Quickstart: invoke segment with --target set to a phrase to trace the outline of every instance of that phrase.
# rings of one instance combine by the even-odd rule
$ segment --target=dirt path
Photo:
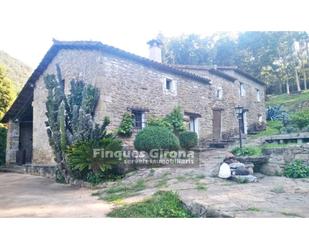
[[[72,217],[76,218],[83,217],[104,217],[111,210],[113,206],[91,195],[94,191],[87,189],[79,188],[67,185],[55,183],[54,180],[37,176],[26,175],[13,173],[0,173],[0,217]]]

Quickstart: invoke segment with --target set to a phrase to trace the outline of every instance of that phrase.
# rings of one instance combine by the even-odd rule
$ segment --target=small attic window
[[[221,100],[223,96],[223,92],[222,87],[220,87],[216,89],[216,98],[220,100]]]
[[[166,78],[165,82],[165,86],[166,90],[167,90],[171,91],[172,89],[172,79]]]

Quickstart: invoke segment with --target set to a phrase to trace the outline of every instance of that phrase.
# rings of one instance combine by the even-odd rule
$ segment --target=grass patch
[[[294,147],[298,145],[297,143],[289,143],[283,144],[271,143],[267,143],[265,144],[264,144],[260,147],[263,149],[268,149],[279,148],[283,148]]]
[[[161,179],[160,179],[155,186],[155,187],[159,188],[168,186],[167,185],[167,183],[169,179],[165,178]]]
[[[295,95],[288,95],[286,94],[274,96],[269,99],[266,103],[267,106],[279,105],[283,105],[288,111],[295,110],[297,109],[299,105],[303,102],[308,101],[309,97],[309,91],[303,91],[302,93]]]
[[[200,191],[207,191],[207,185],[202,183],[196,183],[196,189]]]
[[[254,212],[259,212],[262,210],[260,209],[255,207],[251,207],[247,209],[247,211]]]
[[[183,205],[176,193],[159,191],[159,192],[155,193],[152,197],[145,201],[127,205],[115,209],[107,215],[110,217],[129,218],[187,218],[192,217],[191,213],[183,207]]]
[[[184,176],[178,176],[175,178],[179,181],[185,181],[186,179],[186,177]]]
[[[255,146],[246,146],[248,147],[243,147],[242,149],[238,147],[232,149],[231,153],[232,153],[237,156],[258,156],[262,155],[262,152],[261,147]]]
[[[283,187],[284,186],[277,186],[273,188],[269,191],[279,194],[281,193],[285,193],[285,191]]]
[[[266,128],[265,130],[258,133],[254,135],[249,136],[252,138],[268,137],[267,136],[277,135],[280,134],[280,131],[283,127],[283,125],[281,121],[276,120],[274,121],[267,121]]]
[[[112,202],[121,200],[128,197],[133,196],[138,192],[144,190],[146,186],[145,185],[145,181],[141,179],[134,184],[128,186],[122,185],[115,186],[108,189],[102,193],[97,194],[95,195],[100,195],[100,198],[107,201],[111,201]]]
[[[282,214],[289,217],[297,217],[302,218],[304,217],[295,213],[285,212],[281,212],[281,214]]]
[[[196,179],[204,179],[205,177],[205,175],[203,174],[199,174],[193,177]]]

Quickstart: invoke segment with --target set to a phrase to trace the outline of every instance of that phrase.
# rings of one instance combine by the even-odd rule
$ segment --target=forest
[[[309,57],[308,49],[309,37],[306,32],[293,32],[283,31],[269,32],[251,31],[234,33],[228,32],[221,32],[206,36],[194,34],[183,35],[178,37],[166,37],[163,33],[158,34],[158,39],[162,40],[163,44],[163,62],[170,64],[184,64],[230,66],[236,66],[268,84],[267,93],[272,94],[295,93],[305,90],[309,87],[307,78],[309,68],[308,55]]]

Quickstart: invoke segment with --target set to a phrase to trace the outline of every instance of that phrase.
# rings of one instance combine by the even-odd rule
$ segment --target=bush
[[[166,118],[165,118],[167,122],[171,124],[174,134],[178,136],[180,132],[187,130],[185,128],[183,112],[181,111],[180,107],[175,107],[172,112],[168,115],[167,114]]]
[[[286,166],[284,169],[284,176],[291,178],[302,178],[309,177],[309,166],[304,164],[303,161],[299,160],[296,160]]]
[[[0,166],[4,164],[5,164],[6,147],[7,130],[6,128],[2,127],[0,127]]]
[[[110,151],[114,152],[122,150],[121,141],[117,139],[112,136],[108,136],[99,140],[93,139],[94,140],[81,141],[69,147],[67,151],[68,162],[73,175],[75,178],[90,182],[96,184],[101,182],[106,179],[115,177],[116,173],[114,169],[118,166],[121,161],[121,155],[111,155],[107,157],[101,156],[100,152],[104,150],[104,152]],[[99,149],[98,154],[93,153],[95,149]]]
[[[127,112],[125,113],[124,113],[123,117],[117,132],[119,136],[126,137],[130,137],[132,135],[134,124],[133,115],[131,113]]]
[[[119,217],[126,218],[124,217],[139,218],[188,218],[193,216],[189,211],[185,209],[179,197],[176,193],[159,191],[159,192],[155,193],[151,198],[145,201],[126,205],[122,207],[117,208],[108,214],[109,217]]]
[[[198,142],[198,138],[196,132],[186,131],[181,133],[180,134],[179,136],[180,146],[183,148],[187,150],[188,150],[196,146]]]
[[[291,116],[291,120],[292,124],[294,124],[299,128],[301,129],[309,125],[309,109],[307,109],[296,113]]]
[[[150,118],[147,122],[148,127],[149,126],[153,126],[166,128],[170,130],[171,131],[173,131],[173,127],[172,126],[166,119],[167,118],[155,118],[154,117]]]
[[[258,156],[262,154],[262,152],[261,148],[257,147],[243,147],[242,149],[238,147],[235,148],[231,151],[234,155],[239,156]]]
[[[149,152],[153,149],[175,150],[178,150],[180,146],[178,138],[170,131],[166,128],[155,126],[148,126],[139,132],[136,137],[134,143],[135,148],[140,151],[144,151]]]

